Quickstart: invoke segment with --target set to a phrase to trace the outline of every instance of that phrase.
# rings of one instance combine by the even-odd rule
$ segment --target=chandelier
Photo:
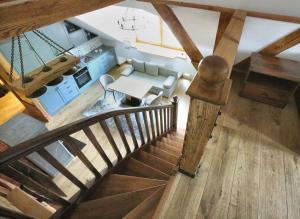
[[[126,8],[124,13],[121,17],[121,18],[117,20],[117,23],[120,29],[130,31],[136,31],[145,28],[145,18],[144,16],[140,16],[137,12],[139,11],[132,8]]]

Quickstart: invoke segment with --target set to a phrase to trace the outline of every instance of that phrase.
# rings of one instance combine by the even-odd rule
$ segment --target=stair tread
[[[137,218],[149,219],[153,216],[157,206],[165,188],[164,186],[156,191],[137,206],[128,213],[123,219],[139,219]]]
[[[130,158],[127,162],[122,168],[120,173],[122,173],[128,175],[138,176],[143,177],[155,179],[168,180],[170,176],[169,175],[164,173],[159,170],[133,158]]]
[[[91,200],[107,196],[109,196],[139,190],[155,186],[164,185],[168,184],[166,180],[164,180],[152,179],[148,178],[133,176],[117,174],[111,174],[105,179],[101,183],[86,200]]]
[[[177,147],[181,149],[183,146],[183,142],[179,142],[175,140],[169,139],[171,138],[163,137],[161,140],[161,142],[165,142],[170,144],[175,147]]]
[[[171,140],[180,141],[178,142],[183,142],[184,140],[184,135],[183,137],[181,136],[169,134],[168,133],[167,138],[170,138]]]
[[[151,146],[145,150],[147,151],[155,156],[156,156],[173,164],[176,165],[178,160],[179,156],[176,156],[167,152],[168,151],[165,151],[159,148],[154,146]]]
[[[153,155],[145,151],[141,151],[134,157],[138,160],[144,163],[161,171],[169,175],[171,174],[174,168],[174,164],[170,163],[167,161]]]
[[[139,190],[140,191],[129,192],[121,194],[109,196],[85,202],[81,202],[77,208],[75,209],[71,218],[74,219],[78,219],[83,218],[88,219],[99,218],[104,219],[108,218],[112,219],[116,218],[120,218],[124,216],[156,191],[162,187],[166,187],[163,185],[161,186],[157,186],[150,188]]]
[[[176,156],[180,156],[181,154],[181,150],[178,148],[171,145],[166,142],[157,142],[156,145],[157,147],[161,148],[161,149],[166,151],[170,153],[175,155]]]

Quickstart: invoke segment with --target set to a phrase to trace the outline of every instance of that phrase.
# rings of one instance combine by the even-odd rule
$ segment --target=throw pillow
[[[146,61],[145,65],[145,69],[147,71],[145,71],[146,73],[154,76],[158,76],[158,66],[154,64],[148,63]]]
[[[133,59],[132,61],[132,65],[135,71],[143,72],[144,74],[145,70],[145,63],[142,61],[138,61],[140,60]]]
[[[134,70],[135,69],[131,66],[127,68],[121,72],[121,75],[126,76],[126,77],[130,75]]]
[[[173,76],[168,76],[168,78],[164,81],[163,86],[163,87],[167,89],[171,88],[173,84],[176,80],[177,79]]]

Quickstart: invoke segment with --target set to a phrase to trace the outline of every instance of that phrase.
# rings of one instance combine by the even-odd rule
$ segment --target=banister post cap
[[[224,58],[221,57],[216,55],[212,55],[206,57],[202,59],[198,66],[199,78],[200,82],[205,88],[209,89],[213,89],[219,85],[224,83],[229,73],[229,66]]]

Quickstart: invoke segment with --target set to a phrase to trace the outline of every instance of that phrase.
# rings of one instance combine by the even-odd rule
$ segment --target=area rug
[[[83,112],[83,115],[87,117],[103,113],[109,111],[117,109],[127,108],[132,106],[125,105],[121,103],[121,101],[124,96],[124,94],[117,92],[115,92],[116,101],[115,101],[111,92],[108,92],[106,98],[103,96],[97,100],[97,102],[92,106]],[[132,123],[136,138],[140,141],[141,138],[138,131],[138,127],[136,121],[134,113],[130,113],[130,115]],[[130,131],[128,126],[126,120],[125,116],[119,116],[122,128],[125,134],[126,134],[130,135]],[[108,127],[115,128],[116,126],[114,121],[113,118],[109,118],[111,119],[106,119],[106,124],[107,122]],[[139,113],[139,115],[144,134],[145,136],[144,129],[144,123],[142,115],[142,113]]]

